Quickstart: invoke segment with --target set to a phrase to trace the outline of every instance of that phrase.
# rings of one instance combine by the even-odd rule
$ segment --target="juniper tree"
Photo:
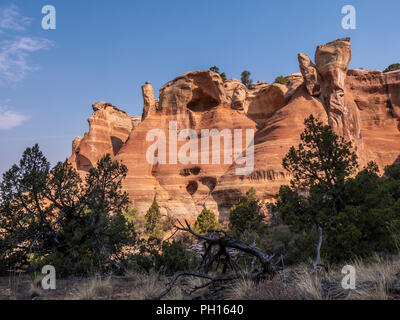
[[[19,165],[15,165],[3,175],[3,180],[0,186],[0,229],[2,233],[0,237],[3,245],[0,253],[7,262],[8,267],[27,267],[36,261],[50,263],[58,267],[58,273],[88,272],[90,268],[102,268],[112,255],[118,254],[124,245],[134,240],[133,226],[126,221],[121,213],[128,208],[129,200],[127,194],[121,190],[122,182],[126,175],[126,167],[117,162],[113,162],[108,154],[98,161],[96,168],[90,170],[83,182],[76,170],[67,162],[60,162],[51,170],[48,162],[37,145],[25,150]]]
[[[250,78],[251,73],[248,71],[246,70],[241,73],[241,81],[247,88],[252,82],[252,80]]]
[[[305,236],[298,244],[300,250],[304,253],[308,253],[312,243],[317,252],[316,258],[313,264],[314,269],[320,262],[321,253],[329,262],[335,262],[362,257],[369,257],[375,252],[397,252],[400,226],[400,174],[397,166],[387,167],[385,177],[379,177],[377,164],[371,162],[355,176],[355,172],[358,167],[356,154],[351,150],[351,144],[335,134],[330,126],[324,125],[312,116],[305,120],[305,129],[301,136],[301,142],[297,148],[292,147],[283,160],[283,167],[291,173],[292,177],[290,186],[281,186],[277,204],[270,207],[274,213],[278,212],[283,222],[290,226],[292,231]]]
[[[283,220],[287,224],[297,231],[314,231],[318,236],[316,247],[317,254],[314,263],[314,269],[320,262],[320,251],[324,234],[334,227],[337,214],[346,208],[344,196],[345,190],[344,186],[346,179],[354,173],[358,166],[357,161],[357,155],[351,149],[351,143],[336,134],[329,125],[325,125],[311,115],[305,121],[305,130],[300,136],[301,143],[296,147],[291,147],[288,153],[284,158],[282,162],[283,167],[292,175],[291,185],[281,187],[277,204]]]

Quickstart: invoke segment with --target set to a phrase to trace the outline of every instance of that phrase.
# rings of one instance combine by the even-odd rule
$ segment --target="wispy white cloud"
[[[31,18],[22,16],[19,9],[16,5],[13,4],[4,8],[0,8],[0,34],[4,30],[21,31],[25,31],[30,24],[32,20]]]
[[[31,53],[51,47],[53,44],[50,40],[43,38],[19,37],[13,40],[5,40],[0,43],[0,84],[5,82],[10,83],[17,82],[23,79],[27,74],[27,73],[38,69],[38,66],[31,64],[28,59]]]
[[[0,106],[0,130],[7,130],[18,126],[28,119],[27,117],[13,110],[6,106]]]
[[[37,70],[39,67],[30,63],[29,58],[32,53],[42,50],[47,49],[53,45],[53,42],[47,39],[28,36],[27,35],[21,36],[17,33],[26,33],[32,19],[21,15],[19,8],[14,4],[4,8],[0,8],[0,34],[4,40],[0,42],[0,85],[15,83],[25,78],[28,73]]]

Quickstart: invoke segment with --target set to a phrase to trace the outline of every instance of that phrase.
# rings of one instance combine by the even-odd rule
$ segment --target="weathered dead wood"
[[[276,271],[281,270],[272,260],[275,255],[269,255],[265,253],[260,249],[254,243],[250,245],[240,240],[228,236],[226,232],[222,230],[211,231],[208,235],[201,235],[194,231],[185,219],[185,226],[178,220],[175,227],[177,231],[181,231],[188,232],[200,240],[204,241],[204,253],[200,264],[197,270],[193,270],[181,271],[174,274],[170,280],[165,290],[158,296],[153,299],[157,300],[163,298],[173,287],[179,278],[185,276],[191,276],[210,280],[205,284],[193,289],[192,293],[197,289],[225,282],[236,280],[242,278],[246,278],[257,281],[268,276],[273,277]],[[239,259],[232,259],[228,249],[234,249],[242,254],[247,254],[254,257],[251,266],[251,270],[245,274],[241,269],[239,263]],[[214,263],[218,264],[222,263],[222,273],[218,275],[213,275],[209,274]],[[255,260],[259,262],[259,266],[256,266]]]

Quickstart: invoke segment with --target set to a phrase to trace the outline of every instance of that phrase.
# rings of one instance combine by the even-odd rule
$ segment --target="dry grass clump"
[[[251,295],[253,295],[255,284],[252,280],[246,279],[244,278],[237,281],[237,282],[232,285],[225,291],[224,298],[228,300],[244,300],[248,299]]]
[[[134,283],[133,293],[129,296],[131,300],[142,300],[149,299],[156,296],[162,292],[165,287],[160,279],[160,275],[155,272],[151,272],[147,274],[137,273],[131,273],[130,278]]]
[[[289,273],[285,272],[277,273],[272,279],[266,279],[257,284],[255,282],[248,279],[242,279],[225,291],[224,299],[233,300],[295,300],[300,299],[298,288],[293,280],[293,276]]]
[[[291,267],[279,272],[271,279],[266,279],[259,282],[252,281],[244,276],[235,282],[220,282],[210,284],[210,280],[196,277],[180,277],[171,290],[163,299],[183,300],[190,299],[266,300],[384,300],[393,299],[400,300],[400,255],[386,258],[377,256],[367,261],[357,259],[351,262],[329,267],[328,271],[321,269],[311,273],[308,265],[300,265]],[[86,279],[63,279],[57,280],[57,290],[43,290],[41,286],[43,275],[34,274],[30,277],[13,272],[0,283],[0,298],[13,299],[75,299],[84,300],[107,299],[128,299],[139,300],[155,298],[166,289],[171,278],[154,271],[148,273],[128,272],[123,276],[97,277]],[[343,265],[349,265],[355,267],[356,277],[356,287],[352,290],[347,290],[342,287],[342,281],[345,276],[342,272]]]
[[[113,289],[112,282],[110,278],[103,280],[97,276],[96,278],[89,281],[83,283],[81,287],[75,292],[74,297],[79,300],[92,300],[104,298],[110,298]]]
[[[40,296],[42,292],[41,281],[42,281],[44,276],[39,274],[40,275],[34,274],[32,277],[28,287],[28,293],[30,297],[35,298]]]
[[[368,262],[360,260],[356,260],[347,264],[354,267],[356,271],[356,288],[352,290],[347,290],[342,288],[342,281],[345,275],[341,272],[343,266],[330,267],[328,272],[322,269],[310,273],[310,269],[307,265],[302,265],[280,272],[272,279],[263,281],[257,284],[249,280],[243,279],[234,284],[225,293],[224,299],[253,300],[362,300],[375,300],[400,299],[400,257],[397,256],[385,259],[377,256]]]
[[[322,281],[327,279],[330,276],[325,271],[319,270],[314,272],[310,272],[309,267],[302,265],[294,271],[294,280],[299,292],[299,296],[305,299],[310,300],[324,300],[325,296],[322,284]]]
[[[349,299],[374,300],[385,300],[392,299],[393,293],[398,292],[400,284],[399,278],[400,270],[400,258],[397,256],[390,259],[383,259],[377,256],[369,263],[365,263],[361,260],[354,261],[353,265],[356,270],[357,282],[355,290],[350,290]]]

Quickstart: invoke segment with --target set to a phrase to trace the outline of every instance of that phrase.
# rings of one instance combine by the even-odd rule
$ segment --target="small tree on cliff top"
[[[286,84],[286,80],[284,76],[280,75],[281,76],[276,77],[274,82],[276,83],[285,84]]]
[[[241,80],[242,84],[244,84],[247,88],[251,83],[252,85],[252,80],[250,78],[251,73],[248,71],[246,70],[241,73]]]
[[[400,63],[395,63],[393,64],[392,64],[386,68],[383,72],[383,73],[392,72],[390,71],[400,70]]]
[[[214,67],[210,67],[209,70],[217,73],[220,74],[221,77],[223,81],[227,80],[227,78],[225,72],[223,72],[221,73],[219,68],[216,66],[212,66]]]

